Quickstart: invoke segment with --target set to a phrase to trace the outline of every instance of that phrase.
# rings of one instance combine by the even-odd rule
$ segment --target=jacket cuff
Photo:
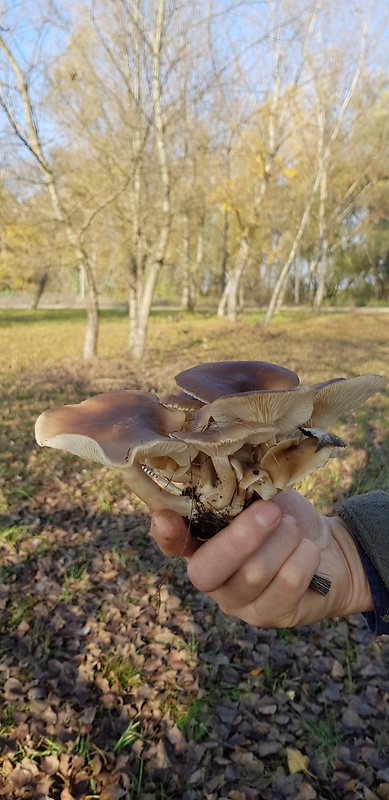
[[[366,494],[346,499],[342,504],[338,513],[355,539],[369,585],[373,602],[374,610],[363,614],[368,624],[370,631],[376,635],[389,634],[389,493],[379,490],[375,490]]]
[[[361,615],[366,619],[370,631],[376,635],[389,634],[389,591],[380,577],[377,571],[368,556],[363,549],[360,543],[356,539],[356,545],[358,549],[368,582],[372,597],[374,607],[372,611],[365,612]]]
[[[356,539],[362,546],[386,587],[389,591],[389,493],[381,490],[375,490],[368,493],[343,500],[338,513]]]

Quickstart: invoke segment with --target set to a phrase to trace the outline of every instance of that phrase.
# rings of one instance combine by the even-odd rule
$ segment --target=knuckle
[[[243,587],[250,588],[257,587],[261,585],[266,575],[266,567],[255,561],[255,563],[249,559],[242,566],[239,572],[240,579]]]
[[[278,579],[280,588],[285,594],[291,598],[295,596],[299,596],[306,585],[306,577],[303,569],[296,565],[291,566],[290,564],[286,563],[280,570],[278,574]]]
[[[192,560],[190,560],[187,566],[187,572],[189,579],[195,588],[204,593],[207,594],[211,593],[215,589],[214,585],[206,574],[202,574],[199,570],[197,566],[193,564]]]
[[[236,603],[232,603],[226,596],[217,600],[219,607],[223,613],[229,616],[237,618],[242,620],[242,610],[236,607]]]

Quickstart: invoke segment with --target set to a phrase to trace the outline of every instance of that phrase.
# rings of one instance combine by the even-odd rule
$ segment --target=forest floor
[[[225,800],[389,800],[389,637],[372,638],[360,616],[290,629],[257,629],[225,616],[210,599],[196,591],[187,579],[184,562],[164,559],[148,536],[149,513],[115,473],[54,450],[37,448],[32,428],[39,413],[49,406],[78,401],[98,392],[122,387],[164,393],[174,388],[173,376],[194,363],[224,359],[257,359],[277,362],[297,372],[304,383],[370,372],[389,374],[389,320],[387,316],[343,314],[308,316],[282,314],[265,330],[259,314],[244,315],[235,326],[209,315],[154,314],[151,322],[148,352],[140,368],[133,365],[126,349],[127,323],[121,313],[107,312],[102,316],[100,357],[86,367],[80,359],[84,323],[79,312],[16,312],[0,311],[1,392],[0,467],[0,630],[1,744],[0,797],[27,800]],[[325,513],[330,513],[344,496],[376,488],[389,489],[389,394],[374,397],[332,429],[349,443],[344,454],[304,481],[299,489]]]

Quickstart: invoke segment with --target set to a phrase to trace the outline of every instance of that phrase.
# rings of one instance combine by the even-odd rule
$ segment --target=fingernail
[[[286,513],[282,515],[282,518],[285,522],[290,524],[291,523],[297,526],[297,522],[294,516]]]
[[[266,527],[271,526],[277,523],[281,518],[280,510],[275,504],[270,501],[261,501],[256,504],[254,516],[255,521],[261,526]]]

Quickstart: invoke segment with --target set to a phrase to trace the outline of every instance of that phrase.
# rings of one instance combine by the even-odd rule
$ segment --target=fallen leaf
[[[53,754],[51,755],[43,756],[41,760],[41,768],[43,772],[50,776],[51,776],[57,773],[59,769],[59,759],[57,755]]]
[[[364,786],[363,789],[363,800],[379,800],[378,795],[371,791],[368,787]]]
[[[300,786],[298,794],[296,800],[315,800],[317,794],[313,787],[309,783],[303,782]]]
[[[287,760],[289,772],[293,774],[300,772],[302,772],[312,777],[316,777],[308,770],[309,757],[305,755],[297,749],[291,748],[287,748]]]

